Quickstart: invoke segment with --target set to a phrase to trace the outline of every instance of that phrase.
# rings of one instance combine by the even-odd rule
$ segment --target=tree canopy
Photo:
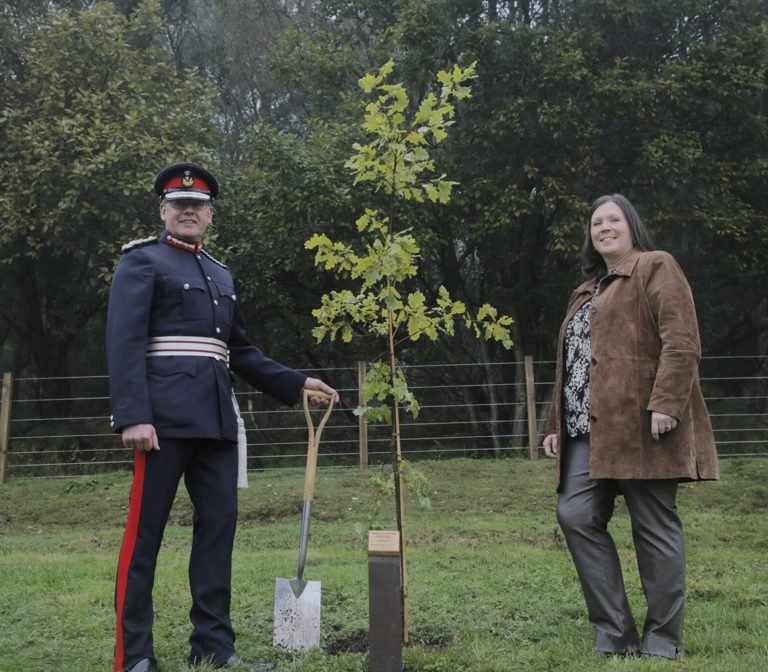
[[[118,243],[154,231],[156,214],[147,193],[157,167],[180,155],[207,159],[214,131],[214,111],[206,84],[195,71],[176,72],[161,38],[163,28],[157,4],[145,2],[128,19],[107,3],[85,10],[53,13],[41,24],[24,26],[14,69],[6,78],[8,93],[0,118],[0,158],[2,225],[0,232],[2,293],[0,311],[9,341],[17,343],[17,365],[28,361],[31,370],[42,375],[63,375],[68,373],[72,346],[93,319],[101,322],[109,283],[119,250]]]
[[[766,84],[768,59],[768,7],[765,0],[647,0],[639,4],[612,0],[206,0],[162,1],[7,3],[0,17],[2,43],[0,158],[2,204],[0,330],[4,366],[39,374],[101,366],[101,339],[83,340],[85,332],[100,335],[107,284],[119,243],[157,229],[149,188],[152,174],[167,160],[204,160],[222,178],[211,246],[233,268],[254,337],[275,355],[296,366],[329,366],[367,355],[364,343],[355,351],[313,345],[311,312],[323,293],[341,288],[316,271],[302,243],[316,233],[340,240],[354,237],[357,207],[371,186],[352,183],[342,168],[353,144],[365,141],[358,125],[363,103],[355,82],[392,58],[395,78],[411,92],[415,110],[429,93],[432,72],[478,61],[472,97],[457,106],[458,131],[434,149],[435,168],[457,182],[450,206],[403,209],[403,223],[417,232],[422,246],[415,284],[432,301],[442,286],[473,310],[489,302],[514,318],[512,352],[458,338],[448,349],[438,341],[420,355],[437,361],[552,358],[557,329],[570,290],[579,281],[578,258],[589,203],[600,194],[620,191],[635,202],[658,242],[679,259],[694,288],[706,352],[764,354],[768,348],[765,292],[768,248]],[[45,358],[60,349],[56,366]]]

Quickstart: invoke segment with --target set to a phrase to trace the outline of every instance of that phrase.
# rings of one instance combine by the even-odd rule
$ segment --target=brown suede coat
[[[671,255],[662,251],[642,252],[633,249],[604,279],[591,309],[590,421],[590,478],[707,480],[720,478],[712,428],[699,383],[698,366],[701,352],[697,321],[691,291],[682,271]],[[559,336],[555,388],[546,434],[558,433],[558,488],[560,477],[560,456],[566,450],[562,403],[564,376],[564,339],[566,327],[576,311],[594,294],[594,280],[582,284],[573,292]],[[650,428],[652,411],[665,413],[678,419],[678,427],[653,441]]]

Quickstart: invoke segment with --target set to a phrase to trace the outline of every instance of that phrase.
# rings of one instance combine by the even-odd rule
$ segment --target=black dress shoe
[[[155,662],[148,658],[144,658],[134,665],[133,667],[129,668],[127,672],[159,672],[158,668]]]
[[[254,672],[272,670],[276,667],[272,662],[260,662],[254,663],[246,661],[241,658],[236,654],[232,654],[222,667],[224,669],[240,670],[246,672]]]

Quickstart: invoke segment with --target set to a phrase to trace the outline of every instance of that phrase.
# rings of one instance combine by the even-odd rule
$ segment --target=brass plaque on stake
[[[400,556],[400,536],[398,531],[393,531],[369,531],[368,546],[368,556]]]

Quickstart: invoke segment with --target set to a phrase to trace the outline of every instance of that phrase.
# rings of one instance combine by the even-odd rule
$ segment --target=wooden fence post
[[[359,451],[360,469],[368,469],[368,443],[367,420],[361,415],[358,422],[359,430]],[[363,397],[363,389],[367,373],[367,363],[364,361],[357,361],[358,387],[358,405],[361,407],[365,405]]]
[[[9,444],[12,395],[12,388],[13,378],[10,372],[3,373],[0,415],[0,484],[4,483],[5,479],[6,458]]]
[[[534,460],[538,459],[537,430],[537,417],[535,403],[535,383],[533,365],[533,361],[531,356],[524,356],[524,364],[526,387],[527,410],[528,422],[529,448],[530,459]]]

